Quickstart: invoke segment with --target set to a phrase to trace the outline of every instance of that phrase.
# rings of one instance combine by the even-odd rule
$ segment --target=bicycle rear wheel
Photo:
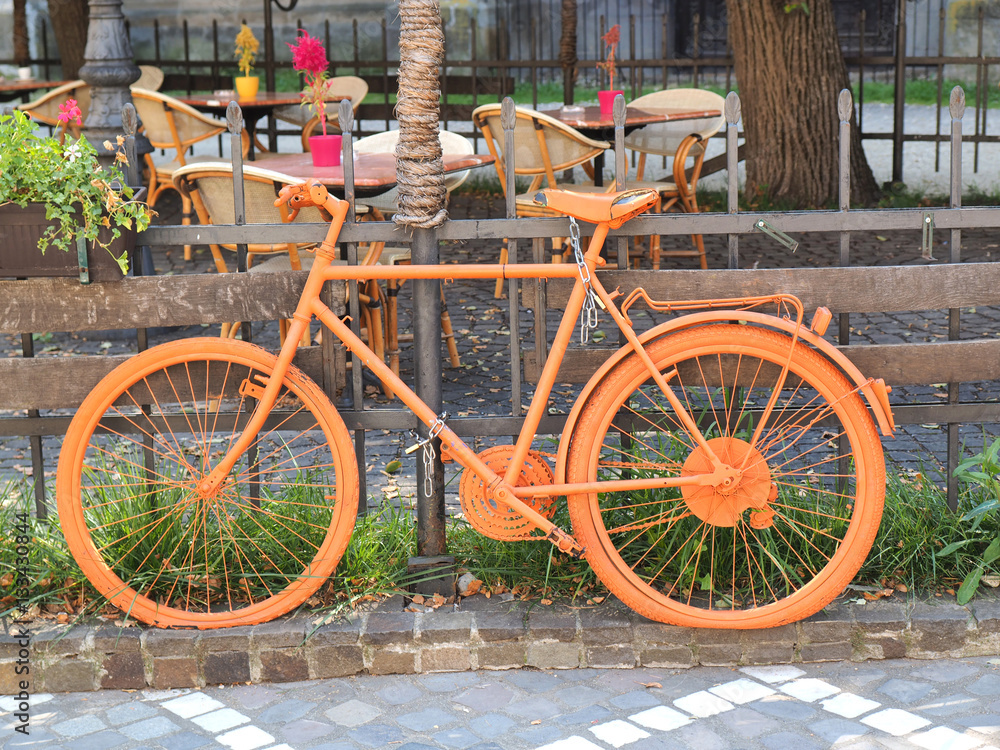
[[[208,338],[183,340],[160,345],[127,360],[101,380],[81,406],[68,431],[58,464],[57,489],[60,522],[73,556],[95,588],[130,616],[155,626],[213,628],[264,622],[291,610],[311,597],[333,572],[348,543],[357,513],[358,487],[357,467],[348,431],[320,387],[293,366],[284,378],[277,403],[250,449],[243,454],[217,492],[205,495],[198,485],[239,436],[256,403],[251,396],[272,375],[275,356],[246,342]]]
[[[818,611],[840,593],[863,563],[877,532],[883,505],[885,477],[882,450],[875,428],[855,387],[829,361],[805,345],[779,333],[749,326],[718,324],[681,331],[650,344],[646,350],[721,461],[732,469],[729,483],[571,496],[568,503],[574,530],[599,578],[624,602],[647,618],[686,626],[726,628],[764,628],[792,622]],[[567,463],[567,482],[577,482],[712,474],[713,469],[707,453],[687,431],[637,355],[624,358],[589,395],[572,434]],[[756,441],[752,438],[790,354],[789,372],[769,418]]]

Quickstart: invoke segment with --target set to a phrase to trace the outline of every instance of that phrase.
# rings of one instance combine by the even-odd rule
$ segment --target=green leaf
[[[394,474],[400,470],[401,466],[401,461],[394,459],[387,464],[385,469],[386,473],[390,474]]]
[[[969,540],[963,540],[949,544],[942,549],[935,553],[934,557],[943,557],[951,554],[962,547],[967,544]]]
[[[994,499],[990,499],[982,503],[962,516],[961,520],[964,521],[975,518],[1000,507],[1000,500]]]
[[[981,578],[983,574],[983,568],[977,567],[966,576],[957,593],[956,601],[959,605],[963,605],[969,602],[977,590]]]
[[[988,565],[1000,557],[1000,537],[996,537],[984,552],[982,561],[984,565]]]

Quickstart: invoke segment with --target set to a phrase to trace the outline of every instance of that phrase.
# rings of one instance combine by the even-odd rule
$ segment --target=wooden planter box
[[[44,203],[33,203],[25,207],[9,204],[0,206],[0,278],[62,277],[81,278],[81,264],[73,248],[66,252],[50,246],[43,255],[36,244],[51,223],[46,219]],[[104,282],[121,280],[123,275],[111,252],[118,258],[125,251],[130,259],[136,243],[137,231],[120,228],[122,235],[111,243],[110,252],[92,243],[87,249],[87,273],[90,281]],[[111,239],[111,229],[101,228],[99,236],[103,242]],[[146,188],[135,190],[135,199],[144,200]]]

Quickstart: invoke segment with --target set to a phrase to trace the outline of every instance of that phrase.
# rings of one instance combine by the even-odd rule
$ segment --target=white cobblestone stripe
[[[731,710],[735,707],[729,702],[707,691],[700,691],[672,701],[679,708],[697,717],[706,717]]]
[[[590,728],[589,731],[598,738],[614,747],[619,748],[636,741],[650,737],[650,733],[623,720],[614,720]]]
[[[862,723],[897,737],[908,734],[931,724],[930,721],[905,710],[890,708],[875,713],[861,719]]]

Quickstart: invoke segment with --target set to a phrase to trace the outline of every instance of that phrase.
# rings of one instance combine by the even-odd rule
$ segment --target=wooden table
[[[250,138],[248,160],[254,160],[254,139],[258,122],[264,115],[271,115],[275,108],[290,105],[299,105],[302,100],[299,92],[259,92],[254,98],[248,99],[239,98],[235,91],[229,96],[220,96],[212,94],[184,95],[175,97],[180,101],[199,110],[223,119],[230,102],[235,101],[241,108],[244,120],[244,127]]]
[[[396,157],[390,153],[373,154],[356,154],[354,160],[354,183],[357,196],[362,198],[380,194],[396,185]],[[341,198],[344,193],[344,174],[343,165],[328,167],[313,167],[311,154],[301,154],[275,155],[260,164],[267,169],[285,174],[304,181],[317,179]],[[490,165],[494,160],[491,155],[468,154],[443,154],[444,173],[460,171]]]
[[[575,129],[590,138],[609,141],[614,145],[614,122],[611,114],[602,114],[598,106],[566,108],[544,112],[549,116]],[[626,133],[646,125],[671,121],[703,119],[719,117],[723,113],[719,110],[695,110],[680,108],[646,108],[640,109],[627,106],[624,128]],[[603,174],[604,158],[603,153],[594,159],[595,185],[603,185]]]
[[[55,88],[71,82],[70,80],[53,81],[30,79],[2,79],[0,82],[0,101],[10,101],[21,96],[23,102],[27,102],[29,99],[27,95],[32,92],[38,90]]]

